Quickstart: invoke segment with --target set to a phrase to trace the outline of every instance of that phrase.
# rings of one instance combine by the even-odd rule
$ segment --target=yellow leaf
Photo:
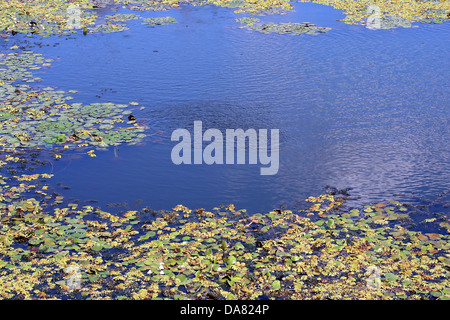
[[[422,241],[424,241],[428,240],[428,237],[427,236],[422,234],[423,233],[418,233],[417,238]]]
[[[439,240],[441,238],[440,234],[434,233],[427,233],[426,235],[428,236],[430,240]]]

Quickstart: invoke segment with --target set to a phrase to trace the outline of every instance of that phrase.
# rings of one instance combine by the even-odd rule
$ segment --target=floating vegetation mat
[[[225,7],[234,8],[236,13],[244,13],[242,12],[251,13],[257,15],[280,14],[285,14],[293,8],[289,1],[285,0],[276,1],[270,0],[260,0],[256,1],[248,0],[210,0],[206,3],[211,3],[216,5]]]
[[[131,14],[116,14],[112,15],[108,15],[107,14],[106,19],[110,20],[114,22],[121,22],[133,20],[137,20],[141,17],[139,15]]]
[[[242,27],[250,30],[254,30],[262,33],[293,34],[291,35],[310,34],[315,35],[326,32],[332,28],[318,27],[314,24],[306,22],[302,23],[280,23],[264,24],[260,24],[258,18],[240,18],[235,21],[242,23],[246,23],[246,25]]]
[[[126,104],[115,104],[110,102],[85,104],[69,102],[74,98],[68,94],[78,92],[76,91],[67,92],[50,87],[42,88],[30,86],[41,79],[33,76],[33,71],[50,66],[52,60],[30,51],[24,51],[19,53],[13,52],[0,55],[0,147],[39,147],[57,145],[62,145],[66,148],[83,145],[106,147],[126,142],[135,143],[145,137],[144,131],[146,127],[128,119],[132,111],[126,109],[130,106]]]
[[[175,18],[169,17],[155,17],[153,18],[146,18],[142,19],[142,24],[151,25],[165,25],[175,23],[177,23],[177,21]]]
[[[100,24],[96,25],[89,30],[90,33],[94,33],[99,32],[105,33],[120,32],[125,30],[129,30],[129,29],[126,25],[118,23],[109,23],[105,24]]]
[[[35,71],[51,66],[52,60],[30,51],[20,51],[15,45],[0,55],[0,299],[319,299],[450,299],[450,267],[449,216],[444,214],[423,217],[424,232],[415,231],[411,219],[411,207],[396,201],[366,205],[358,208],[348,208],[343,198],[330,194],[306,198],[307,208],[299,211],[277,209],[270,212],[256,214],[236,209],[232,204],[209,211],[201,208],[195,210],[179,205],[171,210],[155,211],[149,208],[129,209],[119,212],[66,199],[50,186],[51,173],[32,173],[35,168],[59,159],[64,149],[72,153],[86,146],[88,156],[95,157],[94,149],[141,141],[146,135],[146,127],[138,122],[131,109],[139,104],[91,103],[85,104],[72,102],[77,91],[38,86],[40,80]],[[115,32],[129,28],[121,22],[137,20],[139,16],[119,14],[107,16],[105,24],[96,24],[96,8],[106,6],[123,6],[138,10],[163,10],[187,3],[196,5],[212,3],[255,14],[283,12],[292,8],[288,1],[177,1],[173,0],[153,1],[135,0],[128,3],[113,0],[41,1],[0,1],[0,29],[7,35],[30,32],[46,35],[77,31],[67,21],[68,5],[78,5],[81,13],[72,7],[70,11],[77,17],[75,22],[90,32]],[[439,1],[341,1],[316,1],[345,11],[347,23],[359,23],[368,17],[367,7],[371,4],[379,5],[383,28],[410,26],[411,21],[434,22],[446,21],[449,2]],[[237,20],[253,30],[270,33],[319,33],[328,30],[304,23],[260,24],[256,17]],[[145,24],[156,25],[176,22],[172,17],[141,19]]]
[[[408,220],[408,209],[398,202],[380,203],[346,211],[341,200],[329,194],[306,199],[312,204],[310,208],[299,212],[276,210],[263,214],[249,214],[230,205],[209,211],[202,209],[192,210],[180,205],[168,211],[153,211],[148,208],[113,214],[96,207],[71,202],[62,207],[63,197],[52,192],[44,182],[52,175],[41,174],[2,177],[0,217],[0,297],[7,299],[89,299],[360,299],[450,299],[449,277],[449,234],[424,233],[408,230],[402,222]],[[13,151],[2,156],[1,164],[12,163],[23,157],[18,151]],[[441,222],[441,227],[448,227],[448,222]],[[436,223],[435,218],[426,223]]]
[[[179,7],[181,3],[189,3],[195,5],[204,4],[206,1],[188,0],[181,1],[177,0],[163,0],[159,1],[151,0],[134,0],[130,1],[117,1],[125,4],[128,9],[139,11],[164,11],[170,9]]]
[[[54,34],[68,34],[82,30],[86,33],[102,32],[107,33],[123,31],[129,28],[125,25],[116,23],[139,19],[139,15],[129,14],[116,14],[107,16],[108,23],[98,23],[98,18],[97,9],[108,6],[127,7],[133,10],[150,10],[155,11],[166,10],[174,7],[178,7],[178,1],[140,1],[136,0],[132,2],[109,0],[78,0],[69,2],[64,0],[48,1],[39,0],[27,2],[29,1],[10,0],[0,2],[0,29],[7,35],[14,35],[18,33],[31,33],[40,34],[46,36]]]
[[[405,19],[411,22],[437,23],[441,23],[450,19],[450,2],[446,0],[396,0],[392,1],[378,0],[296,0],[299,2],[311,2],[320,4],[329,5],[337,9],[342,10],[345,17],[342,21],[349,24],[356,24],[365,23],[367,19],[375,14],[379,14],[379,18],[391,17],[387,19],[384,19],[385,29],[400,27],[406,27],[403,22],[396,24],[395,22],[403,21]]]
[[[211,4],[235,9],[236,13],[249,13],[255,15],[278,14],[284,14],[293,9],[291,2],[286,0],[275,1],[271,0],[182,0],[134,0],[130,1],[110,0],[76,0],[68,2],[64,0],[46,1],[42,0],[28,1],[11,0],[0,2],[0,29],[7,35],[19,33],[35,33],[47,36],[53,34],[65,34],[88,29],[92,32],[114,32],[126,30],[126,26],[114,23],[124,21],[135,20],[139,17],[132,14],[118,14],[106,17],[111,23],[98,25],[98,16],[96,9],[109,6],[113,10],[124,8],[139,11],[161,11],[176,8],[183,4],[194,5],[207,5]],[[443,0],[424,1],[420,0],[397,0],[393,1],[377,0],[298,0],[298,2],[310,2],[328,5],[343,11],[345,17],[342,21],[351,24],[365,24],[369,17],[373,17],[374,13],[378,15],[383,25],[380,29],[387,29],[401,27],[409,27],[411,22],[440,23],[450,20],[450,2]]]
[[[404,18],[398,17],[385,16],[380,18],[378,28],[381,29],[391,29],[401,27],[405,28],[409,28],[413,26],[410,20]],[[364,21],[361,23],[366,24]]]
[[[93,7],[89,0],[79,0],[70,2],[63,0],[45,1],[41,0],[29,1],[10,0],[0,2],[0,30],[4,30],[7,34],[26,33],[37,33],[42,35],[61,34],[72,30],[71,21],[67,18],[71,15],[76,19],[76,23],[84,26],[94,24],[97,17],[95,12],[88,10]]]

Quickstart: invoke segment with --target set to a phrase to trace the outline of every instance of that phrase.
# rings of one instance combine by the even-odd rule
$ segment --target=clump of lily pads
[[[382,17],[380,23],[380,28],[383,29],[391,29],[401,27],[406,28],[410,28],[412,25],[410,20],[403,18],[399,17],[395,17],[387,16],[386,17]]]
[[[372,22],[368,24],[366,21],[362,21],[362,24],[365,24],[368,28],[373,29],[392,29],[401,27],[404,28],[411,28],[412,26],[411,20],[405,19],[405,18],[389,16],[383,16],[385,17],[380,17],[379,20],[373,21]]]
[[[250,25],[254,24],[259,22],[260,20],[259,18],[251,17],[243,17],[241,18],[236,18],[235,20],[236,22],[245,24]]]
[[[123,26],[117,25],[102,25],[96,27],[98,15],[96,11],[106,1],[76,0],[68,2],[64,0],[46,1],[41,0],[29,1],[10,0],[0,2],[0,29],[7,35],[14,35],[18,33],[33,33],[48,36],[54,34],[69,34],[89,27],[91,31],[108,32],[114,32],[125,30]],[[333,1],[329,0],[297,0],[301,2],[311,2],[329,5],[344,12],[345,18],[341,20],[349,24],[355,24],[363,22],[372,14],[366,11],[369,6],[377,6],[381,17],[391,17],[405,19],[411,22],[436,23],[441,23],[449,20],[450,5],[449,1],[428,1],[390,2],[382,0],[371,1],[361,0],[356,1],[352,0]],[[284,14],[293,9],[290,1],[286,0],[275,1],[267,0],[254,1],[250,0],[185,0],[181,1],[171,0],[154,1],[140,0],[127,1],[111,0],[107,4],[123,5],[132,10],[145,11],[161,11],[178,7],[182,4],[201,5],[213,4],[219,6],[234,8],[236,13],[248,13],[256,15],[273,14]],[[126,21],[130,18],[135,19],[127,14],[120,14],[115,17],[108,17],[112,22]],[[386,24],[390,28],[406,26],[404,21],[390,19]],[[76,21],[75,26],[69,21]]]
[[[222,6],[229,8],[237,8],[241,7],[245,5],[245,1],[243,0],[229,0],[231,1],[223,2]]]
[[[52,59],[45,59],[42,55],[31,52],[31,51],[26,50],[19,53],[14,52],[6,53],[0,53],[0,99],[2,99],[16,90],[10,85],[14,82],[19,80],[22,82],[36,82],[42,80],[38,77],[34,77],[32,71],[50,66]],[[9,49],[14,50],[18,49],[18,46],[14,46]]]
[[[115,25],[111,26],[105,25],[95,28],[98,16],[96,10],[100,7],[98,1],[86,0],[76,0],[68,2],[64,0],[46,1],[41,0],[29,1],[10,0],[0,2],[0,30],[4,30],[7,35],[14,35],[18,33],[34,33],[46,36],[54,34],[67,34],[86,27],[103,32],[115,32],[124,27]],[[356,1],[352,0],[333,1],[329,0],[298,0],[298,2],[312,2],[332,6],[337,9],[342,10],[345,17],[342,21],[349,24],[362,23],[372,14],[366,11],[369,6],[375,6],[379,9],[380,17],[392,17],[406,19],[412,22],[435,23],[441,23],[449,20],[450,5],[449,1],[390,1],[378,0],[372,1],[360,0]],[[272,14],[284,14],[293,9],[291,1],[285,0],[276,1],[268,0],[185,0],[181,1],[171,0],[154,1],[142,0],[125,1],[115,0],[109,0],[108,4],[124,5],[131,10],[148,11],[161,11],[178,7],[182,4],[201,5],[212,4],[225,7],[234,8],[237,13],[243,12],[257,15]],[[393,27],[405,25],[403,21],[391,21],[386,23]],[[120,20],[130,18],[122,15],[112,19],[116,22]],[[70,19],[78,21],[75,28],[69,21]]]
[[[107,15],[105,18],[114,22],[121,22],[133,20],[137,20],[141,17],[139,15],[131,14],[123,14],[120,13],[112,15]]]
[[[33,71],[50,65],[52,59],[45,59],[42,55],[27,51],[19,53],[12,52],[7,54],[2,54],[0,64],[0,137],[0,146],[17,147],[33,147],[64,144],[69,145],[86,143],[90,145],[105,147],[126,142],[135,143],[144,137],[145,126],[139,124],[135,121],[128,123],[127,118],[131,113],[127,104],[115,104],[110,102],[85,104],[69,102],[74,98],[69,93],[61,90],[56,90],[52,87],[38,88],[22,82],[33,83],[41,79],[33,77]]]
[[[108,23],[104,24],[100,24],[96,25],[89,30],[90,33],[98,33],[96,32],[109,33],[120,32],[125,30],[129,30],[129,27],[124,24],[118,23]]]
[[[438,24],[443,23],[450,20],[450,10],[449,8],[446,10],[440,10],[432,9],[427,12],[427,14],[424,18],[419,21],[422,23],[429,23]]]
[[[145,18],[142,20],[142,24],[149,25],[165,25],[175,23],[177,23],[177,21],[175,18],[171,17],[167,16],[169,17],[155,17]]]
[[[273,33],[282,34],[290,34],[295,35],[306,34],[315,35],[329,31],[332,28],[319,27],[314,24],[308,22],[300,23],[275,23],[265,24],[257,23],[256,24],[257,20],[249,20],[250,18],[244,20],[240,20],[237,22],[246,23],[246,25],[242,27],[245,28],[267,34]]]
[[[137,11],[163,11],[178,7],[181,2],[196,2],[191,0],[178,1],[164,0],[158,1],[138,0],[134,0],[132,1],[123,1],[123,2],[129,9]],[[202,4],[207,1],[202,0]]]
[[[296,212],[278,209],[262,214],[252,214],[243,209],[238,210],[232,205],[218,207],[210,211],[200,208],[195,210],[179,205],[170,210],[156,211],[146,208],[113,214],[99,208],[74,202],[61,205],[65,197],[52,193],[44,181],[52,176],[43,174],[28,175],[16,175],[14,180],[6,178],[0,191],[5,203],[0,209],[0,264],[2,271],[0,282],[0,297],[7,299],[90,299],[297,299],[450,299],[450,292],[448,288],[449,234],[415,232],[404,228],[400,218],[409,211],[401,204],[394,201],[366,206],[362,208],[345,209],[343,201],[328,194],[306,199],[311,205],[309,209]],[[2,154],[2,163],[15,162],[18,154]]]
[[[114,213],[72,199],[68,201],[46,183],[53,175],[49,173],[25,174],[22,169],[35,164],[42,150],[34,150],[7,148],[0,153],[0,265],[0,299],[280,299],[450,299],[448,287],[450,242],[447,219],[424,217],[422,222],[440,228],[440,233],[414,231],[409,227],[411,211],[408,206],[394,200],[347,209],[344,196],[329,194],[308,197],[305,202],[306,209],[296,211],[276,209],[266,213],[250,213],[231,204],[207,210],[200,208],[194,210],[178,204],[171,210],[156,211],[149,208],[136,208]],[[4,170],[9,170],[10,175],[4,176]],[[11,174],[11,168],[19,169]]]
[[[73,14],[73,18],[82,26],[94,24],[97,17],[93,12],[88,10],[93,7],[90,5],[88,0],[83,0],[73,1],[70,3],[64,0],[46,1],[20,1],[15,0],[11,1],[4,1],[0,2],[0,30],[3,30],[10,34],[14,35],[18,33],[35,33],[47,36],[53,34],[59,34],[73,31],[73,27],[70,23],[70,15]]]
[[[234,11],[237,13],[241,13],[245,12],[257,15],[280,14],[285,14],[292,9],[292,6],[288,0],[282,0],[278,1],[266,0],[255,1],[247,0],[213,0],[207,2],[220,6],[238,9]]]
[[[341,20],[348,24],[359,24],[365,21],[374,14],[373,10],[369,11],[368,8],[374,8],[381,18],[390,17],[384,20],[385,24],[384,28],[387,29],[398,27],[409,27],[403,19],[413,22],[435,22],[437,23],[449,20],[450,2],[446,1],[392,1],[376,0],[372,1],[360,0],[343,0],[339,1],[323,0],[296,0],[299,2],[311,2],[325,5],[329,5],[339,10],[342,10],[345,17]]]

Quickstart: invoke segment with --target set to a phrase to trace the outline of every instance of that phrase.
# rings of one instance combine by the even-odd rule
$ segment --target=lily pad
[[[145,18],[142,20],[142,24],[149,25],[165,25],[170,24],[177,23],[177,21],[175,18],[167,16],[168,17],[155,17]]]
[[[242,28],[245,28],[267,34],[273,33],[280,34],[290,34],[294,35],[309,34],[314,35],[327,32],[332,28],[319,27],[314,24],[306,22],[302,23],[274,23],[264,24],[251,22]]]

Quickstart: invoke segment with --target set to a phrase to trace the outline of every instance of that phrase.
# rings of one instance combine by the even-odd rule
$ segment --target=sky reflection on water
[[[433,197],[450,188],[449,143],[449,70],[450,24],[420,25],[416,28],[372,31],[360,26],[349,26],[337,21],[343,17],[339,11],[318,4],[295,4],[296,10],[288,15],[260,17],[263,22],[310,22],[333,29],[327,33],[315,36],[266,35],[239,28],[234,19],[241,16],[228,9],[212,7],[191,7],[163,12],[138,13],[144,17],[172,15],[179,24],[151,28],[136,21],[129,21],[130,30],[115,34],[90,34],[58,39],[34,39],[30,42],[59,44],[32,48],[55,60],[50,70],[38,75],[43,78],[42,86],[53,85],[65,90],[77,89],[74,101],[86,103],[111,101],[117,103],[136,101],[147,108],[134,114],[150,128],[151,135],[144,146],[120,146],[117,159],[112,150],[97,153],[96,157],[54,162],[55,184],[60,181],[72,189],[61,192],[80,200],[95,199],[101,204],[140,200],[154,209],[169,209],[177,204],[207,208],[231,203],[251,211],[266,211],[283,204],[291,206],[311,195],[322,193],[327,186],[352,189],[351,194],[362,198],[363,202],[383,200],[401,192],[407,194],[406,199],[413,199],[415,194]],[[276,176],[260,176],[259,165],[174,165],[169,155],[175,143],[170,141],[171,132],[178,128],[192,129],[195,120],[202,120],[204,129],[280,129],[280,170]]]

